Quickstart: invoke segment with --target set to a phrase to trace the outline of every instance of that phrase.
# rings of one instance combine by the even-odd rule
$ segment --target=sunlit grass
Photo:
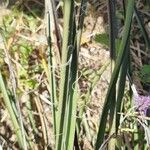
[[[82,32],[84,32],[84,19],[86,16],[87,0],[75,1],[65,0],[55,7],[55,1],[45,0],[45,19],[40,19],[37,12],[28,8],[28,3],[24,3],[25,9],[28,13],[13,8],[12,14],[6,16],[3,21],[3,26],[1,27],[2,39],[4,42],[1,48],[0,57],[1,66],[0,75],[0,89],[3,102],[0,103],[8,112],[12,121],[9,125],[13,131],[16,138],[13,142],[18,149],[48,149],[65,150],[82,149],[82,144],[81,139],[86,136],[92,148],[96,150],[101,149],[112,149],[131,148],[135,145],[135,149],[140,147],[140,141],[145,136],[148,144],[148,138],[149,128],[143,124],[150,120],[147,116],[143,116],[136,113],[134,103],[132,105],[132,97],[127,77],[130,78],[131,74],[131,46],[133,49],[133,32],[134,20],[137,19],[137,25],[142,34],[145,51],[142,53],[148,53],[149,47],[149,38],[142,19],[134,0],[127,1],[122,3],[124,9],[121,15],[123,24],[118,27],[117,9],[117,1],[108,1],[109,15],[109,33],[97,34],[94,40],[102,44],[105,48],[110,49],[110,59],[101,66],[94,72],[92,67],[90,70],[79,70],[79,54],[83,43],[81,43]],[[110,74],[111,72],[111,79],[109,83],[107,92],[100,117],[99,124],[95,124],[95,130],[93,134],[91,131],[91,127],[86,115],[87,110],[91,101],[92,93],[95,87],[100,80],[103,74],[109,67],[111,62]],[[87,92],[83,94],[79,86],[80,78],[87,76],[90,83]],[[140,72],[141,80],[143,84],[149,82],[148,77],[146,79],[145,74],[149,73],[149,65],[145,65],[148,67],[143,67]],[[145,135],[136,126],[138,121],[144,129]],[[123,32],[119,35],[119,28],[123,28]],[[37,5],[44,7],[44,4],[36,2]],[[146,143],[142,143],[142,147],[147,147]],[[129,79],[130,85],[134,82]],[[130,137],[127,142],[126,137]],[[82,93],[84,98],[82,100]]]

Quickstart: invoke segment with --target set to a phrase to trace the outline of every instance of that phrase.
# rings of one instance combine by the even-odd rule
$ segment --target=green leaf
[[[101,34],[96,34],[94,38],[95,42],[102,44],[104,47],[109,48],[109,35],[107,33],[103,33]],[[116,51],[120,50],[119,49],[120,43],[121,43],[121,39],[116,39],[115,43],[116,41]]]
[[[101,44],[108,48],[109,46],[109,35],[105,33],[101,34],[96,34],[94,39],[96,42]]]
[[[145,65],[141,68],[140,73],[140,78],[143,83],[150,83],[150,65]]]
[[[97,136],[97,140],[95,146],[95,150],[99,150],[104,141],[105,130],[106,128],[107,119],[109,112],[110,108],[112,107],[111,104],[112,104],[111,101],[113,100],[112,97],[114,90],[114,88],[117,82],[121,66],[123,62],[124,54],[125,56],[126,52],[127,45],[129,41],[130,32],[131,28],[131,24],[133,15],[134,7],[134,0],[129,0],[128,3],[126,14],[129,17],[126,17],[124,29],[121,43],[120,44],[119,51],[116,62],[112,75],[108,89],[105,99],[105,101],[101,115],[99,126],[99,130]]]

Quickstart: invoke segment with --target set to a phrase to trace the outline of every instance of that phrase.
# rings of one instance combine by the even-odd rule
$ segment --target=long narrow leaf
[[[120,72],[120,75],[118,87],[119,90],[118,91],[117,99],[116,108],[116,116],[117,114],[116,121],[116,134],[118,131],[119,123],[120,119],[120,115],[117,113],[121,112],[121,106],[124,93],[126,80],[127,71],[129,66],[129,57],[130,59],[129,54],[129,46],[127,46],[125,56],[123,59],[123,61]]]
[[[4,101],[5,104],[7,108],[13,124],[14,130],[17,136],[18,144],[19,142],[20,148],[22,148],[23,150],[24,146],[23,147],[24,144],[22,136],[22,133],[17,119],[14,111],[11,104],[11,100],[8,95],[5,84],[4,83],[1,72],[0,73],[0,89],[3,95]]]
[[[128,0],[127,12],[127,16],[128,16],[125,21],[125,25],[124,29],[123,36],[120,46],[118,56],[116,62],[116,63],[112,76],[108,90],[106,97],[104,106],[100,121],[99,129],[96,143],[95,148],[97,150],[98,150],[100,146],[103,142],[104,136],[106,125],[107,118],[109,109],[110,109],[111,105],[111,97],[113,93],[112,92],[113,87],[115,86],[117,81],[120,68],[124,55],[128,39],[130,32],[131,23],[133,14],[134,6],[134,0],[130,0],[129,2]]]
[[[109,16],[110,32],[109,36],[110,42],[110,50],[111,66],[111,70],[113,70],[115,65],[116,57],[116,45],[115,45],[117,29],[116,26],[116,0],[108,0],[108,4]],[[110,109],[110,121],[109,119],[110,125],[110,133],[109,133],[110,135],[114,133],[115,133],[116,129],[116,116],[115,112],[116,98],[116,86],[113,87],[111,106],[113,106]],[[113,150],[115,150],[115,140],[112,138],[109,143],[108,148],[110,147]]]
[[[59,97],[58,116],[58,125],[57,132],[56,145],[56,149],[59,150],[64,149],[66,148],[64,136],[65,136],[64,133],[66,117],[66,111],[67,107],[66,107],[68,99],[69,87],[70,67],[70,63],[72,59],[72,55],[71,57],[73,44],[72,42],[72,28],[73,24],[72,20],[74,11],[74,1],[66,0],[64,2],[64,28],[63,35],[62,54],[62,64],[66,64],[61,68],[60,91]]]
[[[139,11],[138,11],[136,7],[134,7],[134,10],[137,21],[141,30],[146,44],[149,49],[150,49],[150,39],[144,25],[143,21],[144,21],[141,16]]]
[[[48,50],[49,55],[48,58],[48,78],[51,88],[50,87],[51,91],[50,95],[51,94],[52,107],[53,121],[54,129],[54,133],[56,136],[57,122],[57,113],[56,109],[57,103],[56,88],[55,72],[54,63],[54,58],[52,50],[51,37],[51,28],[50,21],[51,21],[50,17],[50,13],[48,10],[47,15],[47,31]]]

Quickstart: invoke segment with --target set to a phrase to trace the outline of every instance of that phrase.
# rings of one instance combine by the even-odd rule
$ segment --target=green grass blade
[[[103,142],[104,136],[106,125],[107,118],[109,109],[110,109],[111,105],[110,106],[112,98],[111,100],[111,98],[113,93],[113,88],[116,84],[117,81],[120,68],[124,55],[126,47],[130,32],[131,23],[133,14],[134,6],[134,0],[130,0],[129,2],[128,0],[127,12],[127,16],[128,16],[125,21],[125,25],[122,39],[119,50],[118,56],[116,62],[116,64],[114,70],[112,74],[112,77],[109,86],[108,91],[106,97],[104,106],[100,121],[99,129],[97,137],[96,146],[95,144],[95,149],[98,150],[101,145]]]
[[[17,119],[14,111],[12,107],[11,100],[8,95],[5,84],[4,83],[3,78],[1,72],[0,73],[0,89],[2,93],[4,100],[4,102],[6,106],[12,121],[15,133],[16,133],[17,138],[20,148],[22,149],[24,148],[24,144],[21,130]]]
[[[119,80],[118,87],[119,90],[118,91],[117,97],[116,110],[117,117],[116,118],[116,134],[118,131],[119,123],[120,119],[120,115],[118,113],[122,112],[121,111],[122,98],[123,98],[125,88],[126,78],[128,67],[130,66],[129,61],[129,57],[130,59],[129,54],[129,46],[127,46],[125,56],[123,59],[123,62],[121,67]]]
[[[56,86],[55,72],[54,63],[54,58],[52,50],[51,41],[51,29],[50,20],[51,22],[50,17],[50,13],[48,10],[47,15],[47,34],[48,38],[47,36],[48,42],[48,54],[49,52],[48,61],[48,78],[50,86],[51,94],[50,92],[51,97],[52,105],[53,123],[54,133],[56,136],[57,122],[57,112],[56,108],[57,104]]]
[[[110,50],[111,66],[111,71],[113,71],[115,65],[116,57],[116,44],[115,44],[117,32],[116,23],[116,0],[108,0],[108,4],[109,16],[110,34],[109,33],[110,45]],[[110,126],[110,133],[108,134],[112,135],[111,134],[115,133],[116,129],[116,116],[115,112],[116,98],[116,86],[113,87],[111,106],[110,111],[110,120],[109,120],[111,128]],[[113,150],[115,150],[115,140],[112,138],[109,143],[108,148],[110,147]]]
[[[77,54],[76,53],[77,56],[78,58],[78,54],[80,50],[81,37],[83,28],[84,16],[85,18],[87,8],[87,4],[88,0],[82,0],[81,3],[79,17],[77,29],[76,42],[77,46],[76,44]],[[78,118],[77,121],[78,130],[81,122],[81,119]],[[80,114],[82,115],[84,111],[84,110],[83,106],[81,111],[80,109]]]
[[[141,16],[139,11],[138,11],[136,7],[134,7],[134,10],[137,21],[141,30],[146,44],[149,50],[150,48],[150,39],[144,25],[143,21],[144,21]]]
[[[117,34],[116,23],[116,5],[115,7],[116,0],[108,0],[108,7],[109,21],[110,31],[109,35],[110,39],[109,37],[110,41],[110,58],[115,61],[116,55],[116,49],[115,42]]]
[[[72,43],[74,40],[74,43],[75,41],[72,55],[72,59],[70,69],[70,73],[69,92],[69,96],[67,104],[66,115],[67,115],[66,120],[65,137],[66,143],[65,141],[66,149],[67,150],[73,149],[74,139],[75,131],[76,115],[77,99],[77,85],[78,85],[76,81],[77,80],[77,76],[78,60],[77,48],[76,37],[76,30],[75,15],[73,21],[74,22],[73,29]]]
[[[61,106],[63,103],[63,111],[61,111],[61,115],[65,115],[65,123],[61,122],[64,120],[62,120],[64,116],[61,116],[61,120],[60,122],[62,128],[62,124],[64,129],[60,130],[63,131],[58,133],[62,133],[64,134],[63,139],[66,142],[62,143],[60,138],[60,143],[57,144],[63,143],[61,147],[58,146],[58,150],[59,148],[63,148],[67,150],[73,149],[74,139],[75,131],[76,117],[76,109],[77,105],[78,93],[77,95],[78,84],[76,81],[78,76],[77,72],[78,66],[78,53],[80,49],[80,43],[83,26],[83,23],[86,10],[87,2],[87,0],[82,0],[81,5],[80,13],[79,22],[77,30],[77,34],[76,32],[76,28],[75,17],[73,13],[74,9],[74,4],[73,0],[71,3],[67,1],[64,2],[64,5],[67,6],[66,10],[68,10],[69,9],[67,5],[65,4],[70,3],[70,9],[71,9],[70,13],[70,17],[72,17],[67,20],[68,21],[68,27],[70,28],[69,32],[71,33],[67,34],[65,33],[66,36],[68,35],[69,38],[65,40],[66,37],[65,36],[63,37],[63,41],[64,47],[68,42],[69,48],[70,46],[68,53],[67,52],[63,47],[63,50],[65,50],[65,56],[62,50],[62,64],[67,63],[70,55],[72,59],[71,62],[71,66],[66,67],[67,70],[62,74],[61,73],[62,80],[63,78],[64,73],[65,73],[65,80],[66,80],[64,85],[65,89],[65,93],[66,92],[62,100],[61,95],[62,89],[60,86],[61,92],[60,90],[60,94],[59,101]],[[65,25],[64,30],[64,32],[67,32],[65,28],[67,25]],[[64,23],[65,21],[66,17],[64,13]],[[65,101],[61,104],[61,100]],[[65,69],[65,68],[62,68],[62,72]],[[66,89],[69,88],[69,91]],[[64,40],[66,41],[64,44]],[[60,106],[59,109],[60,111]]]
[[[66,142],[66,146],[67,146],[66,150],[68,150],[73,149],[73,145],[75,132],[76,116],[77,101],[78,97],[77,91],[78,87],[78,85],[76,81],[77,79],[77,60],[74,61],[77,57],[77,55],[75,56],[74,54],[73,59],[74,57],[73,61],[71,69],[72,70],[71,73],[72,77],[71,81],[72,79],[70,86],[71,86],[70,89],[71,87],[70,94],[70,98],[68,104],[68,113],[67,111],[68,116],[67,119],[68,117],[67,125]],[[76,51],[75,53],[77,53]]]
[[[73,28],[72,30],[73,25],[73,21],[72,21],[74,10],[74,1],[69,0],[65,0],[64,3],[64,27],[63,34],[62,53],[62,62],[61,62],[64,66],[61,69],[60,89],[59,99],[58,114],[58,124],[56,142],[56,149],[58,150],[65,149],[66,145],[65,144],[64,133],[66,117],[67,116],[66,111],[67,107],[66,107],[68,99],[69,88],[70,66],[70,62],[72,59],[71,55],[74,44],[72,42],[72,34]],[[64,65],[65,63],[67,65]]]

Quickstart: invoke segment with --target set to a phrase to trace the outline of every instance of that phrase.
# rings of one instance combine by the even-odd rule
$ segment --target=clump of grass
[[[95,150],[108,148],[112,150],[118,148],[118,149],[125,148],[132,149],[135,143],[136,148],[140,148],[140,141],[143,134],[136,136],[138,131],[136,121],[137,121],[144,127],[147,144],[149,144],[149,132],[146,114],[138,116],[135,110],[135,106],[131,104],[131,96],[126,89],[128,83],[125,77],[130,76],[131,68],[131,56],[130,51],[133,46],[132,35],[132,20],[136,18],[137,22],[142,34],[145,44],[145,54],[149,48],[149,38],[141,17],[134,0],[126,1],[122,0],[123,12],[121,19],[123,19],[123,31],[120,38],[117,23],[117,7],[118,1],[112,1],[108,0],[109,25],[110,31],[108,38],[107,34],[99,35],[94,39],[103,44],[110,49],[111,67],[111,78],[106,96],[105,101],[99,123],[97,136],[93,141],[89,124],[86,118],[86,106],[90,101],[92,92],[95,86],[110,63],[110,61],[96,71],[91,70],[83,71],[83,75],[92,74],[88,78],[92,80],[86,94],[84,96],[83,108],[77,105],[80,98],[79,93],[80,91],[78,83],[80,78],[78,73],[79,55],[81,47],[81,38],[84,26],[84,19],[86,15],[87,0],[82,0],[78,4],[78,8],[75,1],[64,0],[60,5],[56,5],[55,1],[45,0],[45,20],[46,28],[45,43],[44,47],[38,40],[34,41],[31,37],[35,34],[39,40],[40,33],[45,34],[43,28],[41,28],[43,20],[36,16],[37,10],[31,10],[29,3],[23,3],[30,13],[25,14],[24,12],[15,11],[12,15],[6,17],[3,22],[2,32],[3,34],[2,38],[5,40],[0,56],[5,56],[7,60],[6,62],[1,58],[2,66],[6,65],[8,68],[5,73],[1,67],[0,78],[0,90],[4,104],[11,118],[13,128],[17,138],[14,142],[18,143],[20,149],[47,149],[52,148],[58,150],[64,150],[81,149],[80,140],[82,136],[80,135],[81,131],[85,134]],[[139,96],[135,99],[139,101],[136,105],[141,112],[143,108],[147,110],[147,106],[140,106],[144,99],[149,105],[149,97]],[[141,74],[142,82],[149,82],[145,75],[149,69],[144,66]],[[60,16],[63,17],[63,31],[61,32],[59,21]],[[36,5],[40,5],[40,9],[42,4],[36,1]],[[59,16],[57,6],[62,14]],[[134,126],[130,129],[126,126]],[[146,147],[145,143],[141,146]],[[108,138],[104,138],[106,134]],[[133,140],[130,138],[134,136]],[[129,81],[133,84],[132,80]],[[76,12],[78,10],[78,16]],[[7,75],[9,72],[10,76]]]

